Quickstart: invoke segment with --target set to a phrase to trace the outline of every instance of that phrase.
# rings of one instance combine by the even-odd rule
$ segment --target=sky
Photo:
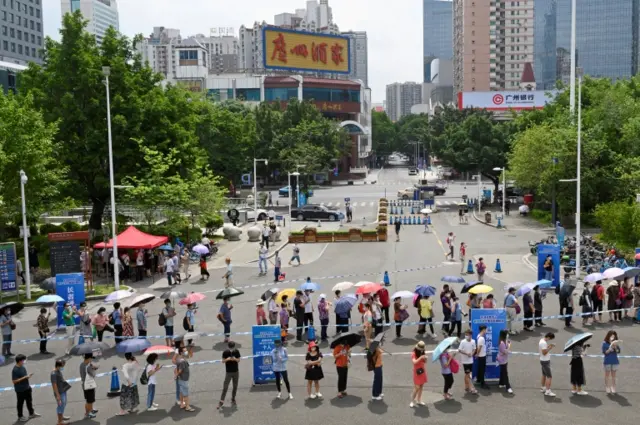
[[[423,45],[422,28],[422,0],[398,0],[397,4],[388,0],[328,0],[332,9],[334,21],[342,31],[366,31],[368,35],[369,79],[373,102],[381,104],[385,97],[387,84],[409,81],[422,82]],[[286,12],[293,13],[296,8],[305,8],[306,0],[118,0],[121,33],[131,36],[141,33],[148,37],[155,25],[179,29],[183,37],[199,33],[208,34],[210,28],[233,27],[237,36],[240,25],[252,26],[255,21],[273,23],[274,15]],[[46,35],[58,40],[61,20],[60,0],[43,0],[44,30]]]

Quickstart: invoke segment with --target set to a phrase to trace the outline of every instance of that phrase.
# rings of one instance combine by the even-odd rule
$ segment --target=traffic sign
[[[350,198],[349,197],[345,197],[347,198],[344,198],[345,203],[346,202],[350,202]]]

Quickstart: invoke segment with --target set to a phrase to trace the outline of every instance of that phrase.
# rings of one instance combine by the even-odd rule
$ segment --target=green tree
[[[397,136],[396,127],[385,112],[374,111],[372,113],[372,148],[378,156],[387,156],[396,151]]]

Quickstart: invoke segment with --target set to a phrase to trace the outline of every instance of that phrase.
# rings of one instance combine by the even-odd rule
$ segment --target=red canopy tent
[[[145,233],[130,225],[130,227],[117,236],[117,242],[118,248],[127,249],[151,249],[162,245],[168,242],[168,236],[156,236]],[[93,247],[96,248],[101,249],[105,247],[105,243],[98,243]],[[113,240],[111,240],[106,244],[106,248],[113,248]]]

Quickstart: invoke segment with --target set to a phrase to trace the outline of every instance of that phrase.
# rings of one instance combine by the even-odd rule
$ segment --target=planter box
[[[361,229],[350,229],[349,232],[349,241],[354,242],[358,242],[362,241]]]
[[[377,233],[362,233],[361,236],[362,237],[362,241],[372,242],[374,241],[378,241],[378,237]]]
[[[306,228],[304,232],[304,242],[307,243],[315,243],[317,238],[316,228]]]
[[[387,222],[388,218],[387,214],[379,214],[378,217],[378,222]]]
[[[320,243],[324,243],[333,242],[333,237],[334,237],[333,233],[325,234],[316,233],[316,242]]]
[[[349,233],[339,233],[337,232],[333,234],[333,241],[336,242],[347,242],[350,240],[350,236]]]
[[[305,239],[304,234],[289,234],[288,241],[289,239],[289,243],[304,243],[305,241]]]
[[[379,209],[378,213],[381,214],[387,214],[387,207],[385,206],[381,206]]]
[[[387,241],[387,233],[385,232],[378,232],[377,237],[378,235],[378,241]]]

